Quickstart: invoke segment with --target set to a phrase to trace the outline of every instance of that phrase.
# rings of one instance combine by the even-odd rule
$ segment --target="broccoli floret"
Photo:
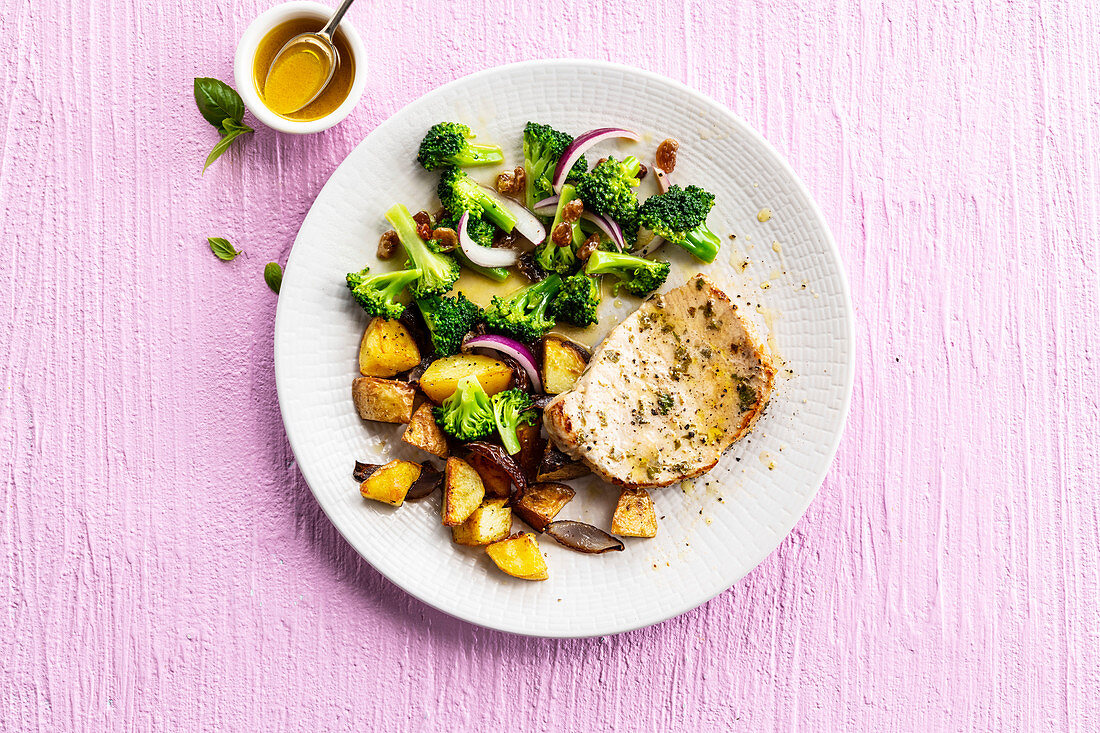
[[[430,170],[446,166],[480,166],[501,164],[504,160],[502,148],[496,145],[484,145],[469,143],[475,136],[467,125],[442,121],[431,128],[421,142],[416,160],[425,168]]]
[[[461,440],[475,440],[491,434],[495,424],[492,402],[475,375],[469,375],[458,381],[456,391],[439,406],[432,410],[437,422],[445,432]]]
[[[650,260],[630,254],[597,250],[589,257],[585,272],[590,275],[609,274],[619,279],[616,288],[621,283],[631,294],[642,296],[660,287],[667,278],[670,268],[669,263]]]
[[[346,284],[355,299],[364,310],[371,315],[391,319],[400,318],[406,307],[404,304],[399,303],[395,300],[405,288],[420,277],[420,271],[415,269],[403,270],[373,275],[369,275],[369,266],[359,272],[346,274]]]
[[[465,212],[469,212],[472,218],[484,218],[507,232],[511,232],[516,223],[516,219],[511,213],[499,200],[496,194],[481,186],[463,171],[455,166],[444,170],[437,188],[437,192],[439,199],[451,217],[456,220]]]
[[[555,322],[549,315],[549,306],[560,289],[562,281],[558,275],[553,274],[542,280],[523,288],[504,298],[495,295],[485,313],[485,322],[491,330],[507,334],[529,343],[538,339],[554,326]]]
[[[555,216],[546,239],[535,251],[535,261],[546,271],[567,275],[575,270],[576,260],[576,250],[584,241],[584,236],[580,227],[580,219],[576,220],[570,225],[571,235],[569,242],[565,245],[558,245],[553,240],[554,231],[563,219],[564,210],[567,204],[578,198],[575,187],[571,184],[565,184],[562,188]]]
[[[457,352],[465,335],[471,331],[482,318],[482,311],[477,305],[468,300],[464,294],[460,292],[454,297],[434,295],[421,298],[416,301],[429,332],[432,343],[438,356],[448,356]]]
[[[524,128],[523,145],[524,161],[526,177],[526,205],[531,210],[536,203],[552,195],[552,177],[563,152],[573,141],[573,137],[543,124],[528,122]],[[566,181],[571,181],[586,172],[588,168],[585,158],[581,156],[570,171]]]
[[[587,210],[613,218],[620,226],[628,244],[633,244],[637,240],[639,202],[634,190],[639,184],[638,174],[641,166],[636,157],[630,156],[621,161],[609,157],[601,162],[589,173],[581,177],[577,184],[577,191]]]
[[[552,312],[554,316],[581,328],[597,323],[597,311],[601,301],[601,289],[598,280],[583,273],[578,273],[564,279],[560,290],[552,305]]]
[[[495,425],[503,446],[508,453],[513,455],[520,452],[521,446],[517,433],[517,428],[521,425],[534,425],[536,418],[536,412],[531,408],[532,402],[527,393],[519,389],[512,389],[495,394],[491,399]]]
[[[683,188],[673,184],[666,193],[650,197],[639,207],[639,217],[641,225],[651,230],[659,236],[682,247],[698,259],[707,263],[713,262],[721,245],[720,239],[706,226],[706,218],[714,203],[714,195],[694,185]]]
[[[429,243],[420,238],[417,232],[417,225],[407,208],[402,204],[395,204],[386,213],[386,218],[393,226],[405,251],[409,261],[406,266],[416,268],[420,273],[419,279],[411,288],[413,295],[418,298],[447,292],[460,275],[460,267],[457,261],[449,255],[435,251]]]

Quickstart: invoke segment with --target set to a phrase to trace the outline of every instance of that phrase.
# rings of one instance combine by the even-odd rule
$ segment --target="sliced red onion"
[[[533,208],[536,213],[541,214],[548,214],[553,215],[556,211],[560,196],[558,195],[553,195],[536,203]]]
[[[524,206],[505,196],[494,196],[503,208],[507,209],[516,219],[515,229],[521,235],[533,243],[541,243],[546,237],[546,230],[542,222]]]
[[[518,259],[518,252],[508,249],[484,247],[473,241],[468,232],[468,226],[469,212],[464,212],[459,221],[458,227],[459,245],[463,253],[475,264],[485,268],[508,267],[514,265]]]
[[[595,224],[602,232],[608,236],[619,252],[623,252],[626,248],[623,232],[617,223],[612,218],[585,211],[582,214],[582,218]]]
[[[464,342],[462,347],[464,351],[474,348],[482,348],[494,350],[506,355],[515,360],[527,373],[535,392],[542,392],[542,385],[536,360],[531,351],[523,344],[513,339],[501,335],[486,334],[471,337]]]
[[[671,185],[671,175],[662,169],[655,166],[653,169],[660,193],[666,193]]]
[[[641,256],[647,256],[658,250],[667,242],[662,236],[654,235],[652,239],[644,246],[635,252],[636,255]]]
[[[622,138],[636,141],[640,140],[639,134],[622,128],[598,128],[582,134],[574,139],[563,153],[559,161],[552,180],[554,192],[559,192],[569,172],[583,154],[590,148],[603,141]]]

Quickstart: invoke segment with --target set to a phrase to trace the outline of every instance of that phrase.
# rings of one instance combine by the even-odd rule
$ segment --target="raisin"
[[[658,147],[656,152],[655,161],[656,166],[667,173],[671,173],[675,169],[676,163],[676,159],[679,143],[676,139],[670,138],[663,140]]]
[[[506,171],[499,174],[496,180],[496,189],[499,193],[507,195],[513,191],[515,184],[515,176],[513,172],[509,171]]]
[[[577,221],[580,217],[584,210],[584,206],[582,200],[575,199],[566,204],[562,212],[562,223],[572,223]]]
[[[577,251],[576,256],[578,260],[586,261],[598,247],[600,242],[600,238],[598,234],[594,234],[589,236]]]
[[[436,240],[440,251],[450,251],[458,246],[458,233],[453,229],[445,227],[435,229],[431,232],[430,239]]]
[[[389,230],[381,235],[378,245],[376,254],[379,259],[384,260],[391,258],[396,252],[399,245],[399,239],[397,233],[393,230]]]
[[[510,232],[499,231],[494,235],[493,246],[494,248],[515,249],[518,238],[517,234],[514,230]]]
[[[638,180],[640,181],[644,179],[648,173],[648,168],[643,164],[639,164],[639,171],[637,175]]]
[[[572,229],[569,223],[562,221],[553,229],[552,236],[553,243],[559,246],[566,246],[570,244],[572,240]]]

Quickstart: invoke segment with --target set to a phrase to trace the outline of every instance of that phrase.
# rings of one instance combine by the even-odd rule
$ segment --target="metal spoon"
[[[340,61],[339,53],[333,41],[333,35],[346,12],[355,0],[344,0],[321,30],[314,32],[303,33],[293,37],[280,49],[269,66],[267,77],[265,77],[265,88],[270,78],[272,70],[276,67],[281,57],[293,47],[301,45],[308,45],[317,51],[321,57],[327,60],[328,72],[324,82],[308,100],[295,110],[287,110],[286,113],[294,112],[307,106],[317,98],[325,89],[330,82]]]

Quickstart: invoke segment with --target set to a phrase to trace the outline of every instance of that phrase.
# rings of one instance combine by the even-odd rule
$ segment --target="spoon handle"
[[[331,41],[333,34],[343,17],[354,1],[355,0],[344,0],[323,28],[319,31],[319,35],[323,35]]]

